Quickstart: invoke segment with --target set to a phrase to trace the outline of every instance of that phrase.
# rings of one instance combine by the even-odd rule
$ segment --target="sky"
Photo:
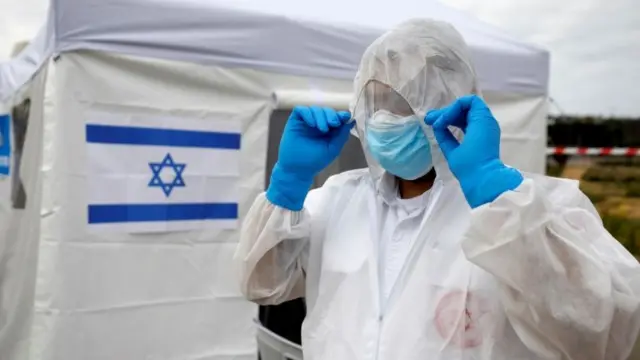
[[[442,0],[447,4],[472,14],[484,21],[494,25],[521,39],[541,46],[551,51],[551,74],[550,95],[554,101],[551,112],[577,115],[591,115],[640,117],[640,0],[492,0],[488,1],[468,0]],[[48,0],[0,0],[0,62],[9,58],[14,42],[31,39],[45,19]]]
[[[580,115],[606,115],[640,117],[640,0],[492,0],[488,1],[468,0],[447,0],[446,3],[467,11],[484,21],[493,24],[523,40],[530,41],[551,51],[551,72],[550,95],[560,107],[551,110]]]

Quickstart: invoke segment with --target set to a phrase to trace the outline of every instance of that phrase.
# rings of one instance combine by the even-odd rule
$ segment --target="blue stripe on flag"
[[[180,203],[178,204],[120,204],[98,205],[89,205],[88,210],[88,218],[90,224],[122,223],[133,222],[185,221],[190,220],[232,220],[238,218],[238,205],[234,203],[200,203],[190,204]]]
[[[86,142],[91,143],[116,144],[162,146],[230,149],[240,149],[240,143],[241,137],[239,133],[231,133],[200,131],[166,129],[120,126],[86,124]]]

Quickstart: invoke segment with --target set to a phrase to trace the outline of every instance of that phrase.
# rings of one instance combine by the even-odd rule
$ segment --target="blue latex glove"
[[[288,120],[281,139],[279,150],[278,160],[272,172],[270,184],[266,194],[267,199],[275,205],[294,211],[300,211],[303,207],[303,203],[316,175],[329,165],[337,158],[348,139],[351,128],[355,125],[355,121],[350,123],[351,116],[349,112],[337,112],[331,108],[309,107],[295,107]]]
[[[500,159],[500,126],[485,103],[480,97],[472,95],[460,98],[449,106],[439,110],[430,111],[425,118],[425,122],[433,128],[436,138],[453,174],[459,181],[464,194],[470,206],[476,208],[493,201],[505,192],[516,189],[523,182],[523,176],[518,170],[505,166]],[[465,135],[461,144],[449,130],[449,125],[462,129]]]

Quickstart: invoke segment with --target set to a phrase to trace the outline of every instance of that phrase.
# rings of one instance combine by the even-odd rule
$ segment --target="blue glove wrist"
[[[499,124],[484,101],[476,95],[468,95],[460,98],[450,105],[442,109],[430,111],[425,117],[426,124],[433,127],[435,136],[451,170],[460,183],[463,193],[472,209],[494,201],[505,192],[515,190],[523,181],[523,176],[518,170],[505,166],[500,159],[500,145],[501,133]],[[460,142],[449,130],[450,126],[457,127],[465,132],[464,139]]]
[[[507,167],[499,160],[494,160],[488,164],[465,175],[460,176],[459,179],[463,192],[468,203],[473,209],[492,202],[505,192],[514,190],[520,186],[524,179],[521,173],[516,169]]]
[[[272,204],[293,211],[302,211],[304,202],[313,182],[314,175],[307,176],[302,176],[293,171],[286,171],[277,162],[273,169],[269,186],[266,193],[266,197]]]

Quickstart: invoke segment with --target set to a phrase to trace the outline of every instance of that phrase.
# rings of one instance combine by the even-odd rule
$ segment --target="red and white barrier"
[[[605,147],[601,148],[583,147],[566,147],[559,146],[555,147],[547,147],[547,155],[570,155],[593,156],[624,156],[629,157],[640,156],[640,148],[620,147]]]

